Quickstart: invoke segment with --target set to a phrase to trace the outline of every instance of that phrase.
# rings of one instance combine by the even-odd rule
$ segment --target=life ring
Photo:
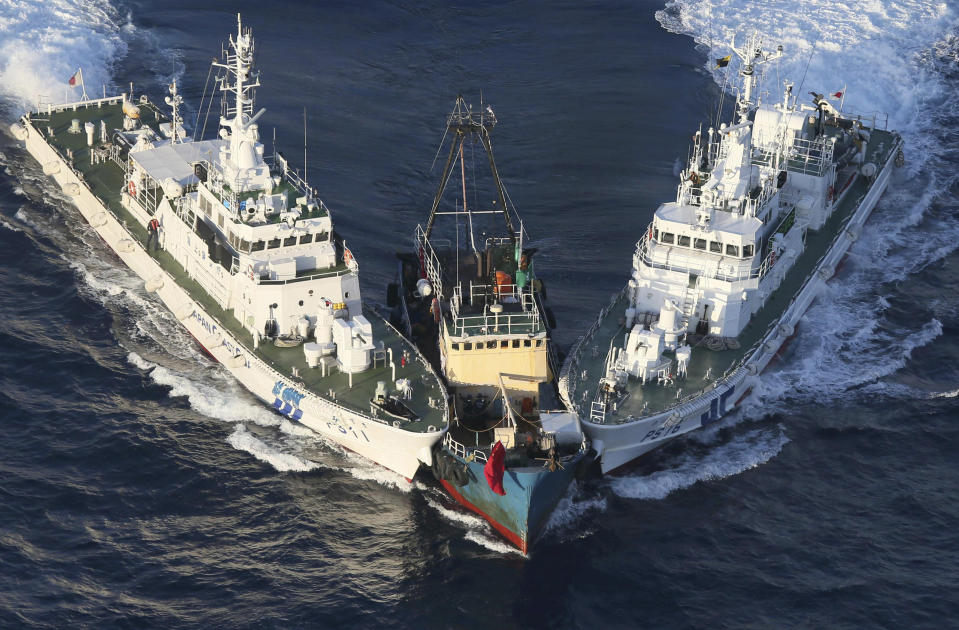
[[[136,188],[135,184],[133,180],[128,181],[128,192],[131,197],[136,197]]]
[[[834,197],[835,191],[833,186],[829,186],[827,190],[827,200],[832,200]]]
[[[353,256],[351,252],[348,248],[344,248],[344,263],[348,265],[352,262],[353,262]]]
[[[690,181],[693,186],[698,186],[700,183],[700,178],[698,173],[694,172],[689,175],[688,181]]]
[[[254,266],[251,264],[249,265],[248,266],[248,275],[250,279],[250,280],[254,280],[255,278]]]
[[[431,310],[436,324],[440,324],[441,314],[441,308],[438,299],[434,297],[431,306]]]

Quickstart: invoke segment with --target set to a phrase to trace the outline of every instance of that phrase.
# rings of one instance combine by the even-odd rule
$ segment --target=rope
[[[497,427],[502,424],[502,423],[505,418],[501,419],[498,423],[492,426],[485,429],[478,430],[464,424],[463,419],[458,417],[458,422],[460,426],[476,434],[482,433],[488,431]],[[488,408],[501,395],[501,391],[497,390],[496,395],[487,403],[486,408]]]
[[[203,94],[201,97],[199,105],[197,110],[193,127],[194,131],[195,131],[198,125],[199,117],[203,107],[203,103],[205,99],[210,77],[212,74],[213,65],[211,63],[208,70],[208,75],[204,87]],[[200,139],[198,140],[202,140],[202,133]],[[212,100],[212,94],[211,97]]]
[[[213,95],[211,93],[211,97],[208,103],[207,111],[205,116],[204,121],[203,127],[201,133],[201,139],[205,135],[205,131],[207,124],[210,112],[212,108]],[[212,65],[211,63],[211,73],[212,71]]]

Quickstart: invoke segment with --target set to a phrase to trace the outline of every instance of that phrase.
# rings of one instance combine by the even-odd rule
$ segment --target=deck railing
[[[651,256],[649,246],[649,237],[647,232],[639,241],[634,256],[647,267],[696,275],[700,277],[731,282],[743,281],[763,277],[759,267],[753,268],[751,264],[747,267],[741,263],[733,270],[729,272],[724,272],[719,262],[710,264],[704,263],[698,265],[690,263],[678,263],[658,261]],[[677,247],[667,245],[664,247]]]
[[[414,251],[416,251],[420,261],[421,265],[425,270],[427,277],[432,285],[434,295],[440,296],[444,295],[442,282],[441,265],[438,257],[430,241],[421,225],[417,225],[414,238]]]
[[[496,335],[526,335],[541,332],[541,322],[538,311],[534,310],[521,313],[505,313],[495,314],[486,312],[482,314],[459,316],[453,316],[453,329],[450,335],[457,337]]]
[[[469,459],[471,455],[474,460],[485,464],[488,460],[486,453],[478,448],[474,448],[468,447],[452,438],[448,431],[444,437],[443,443],[444,447],[457,456],[463,459]]]

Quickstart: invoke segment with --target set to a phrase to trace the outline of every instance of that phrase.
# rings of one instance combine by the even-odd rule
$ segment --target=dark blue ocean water
[[[157,99],[174,75],[196,111],[211,58],[241,12],[257,38],[265,137],[275,133],[293,162],[302,163],[302,107],[308,107],[308,173],[359,261],[366,299],[382,301],[396,252],[426,215],[436,181],[429,168],[455,95],[493,104],[500,121],[493,135],[499,169],[541,252],[539,265],[559,320],[558,341],[568,346],[627,279],[633,247],[658,203],[674,195],[676,169],[698,124],[716,111],[722,80],[706,59],[727,54],[718,43],[753,25],[793,46],[784,68],[819,91],[832,90],[842,69],[851,100],[888,111],[908,142],[908,160],[830,287],[809,311],[786,355],[764,375],[762,389],[722,426],[671,444],[615,478],[587,481],[572,489],[528,559],[510,551],[483,522],[453,506],[427,478],[408,484],[274,416],[207,359],[8,137],[0,145],[0,627],[542,627],[769,628],[956,627],[959,623],[959,345],[959,217],[954,99],[959,85],[954,7],[916,2],[829,5],[830,29],[785,3],[703,2],[400,3],[184,2],[52,0],[0,6],[0,107],[6,124],[43,89],[51,97],[79,63],[91,82],[134,83]]]

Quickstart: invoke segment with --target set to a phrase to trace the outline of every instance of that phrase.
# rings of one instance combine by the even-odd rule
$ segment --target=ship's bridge
[[[763,223],[758,218],[722,211],[712,211],[710,220],[704,223],[698,221],[699,207],[671,202],[661,205],[657,210],[649,231],[637,252],[646,266],[733,281],[749,278],[752,274],[756,249]]]
[[[197,223],[197,233],[211,244],[211,253],[217,246],[226,250],[213,256],[231,271],[235,265],[267,280],[286,280],[337,267],[340,260],[344,259],[342,246],[334,242],[330,215],[325,205],[310,198],[308,187],[287,166],[281,155],[276,158],[276,174],[271,176],[263,189],[236,192],[224,181],[222,159],[227,140],[215,139],[205,141],[174,143],[164,141],[130,152],[129,190],[152,215],[162,196],[186,202],[177,210],[185,215],[189,211],[205,219]]]

